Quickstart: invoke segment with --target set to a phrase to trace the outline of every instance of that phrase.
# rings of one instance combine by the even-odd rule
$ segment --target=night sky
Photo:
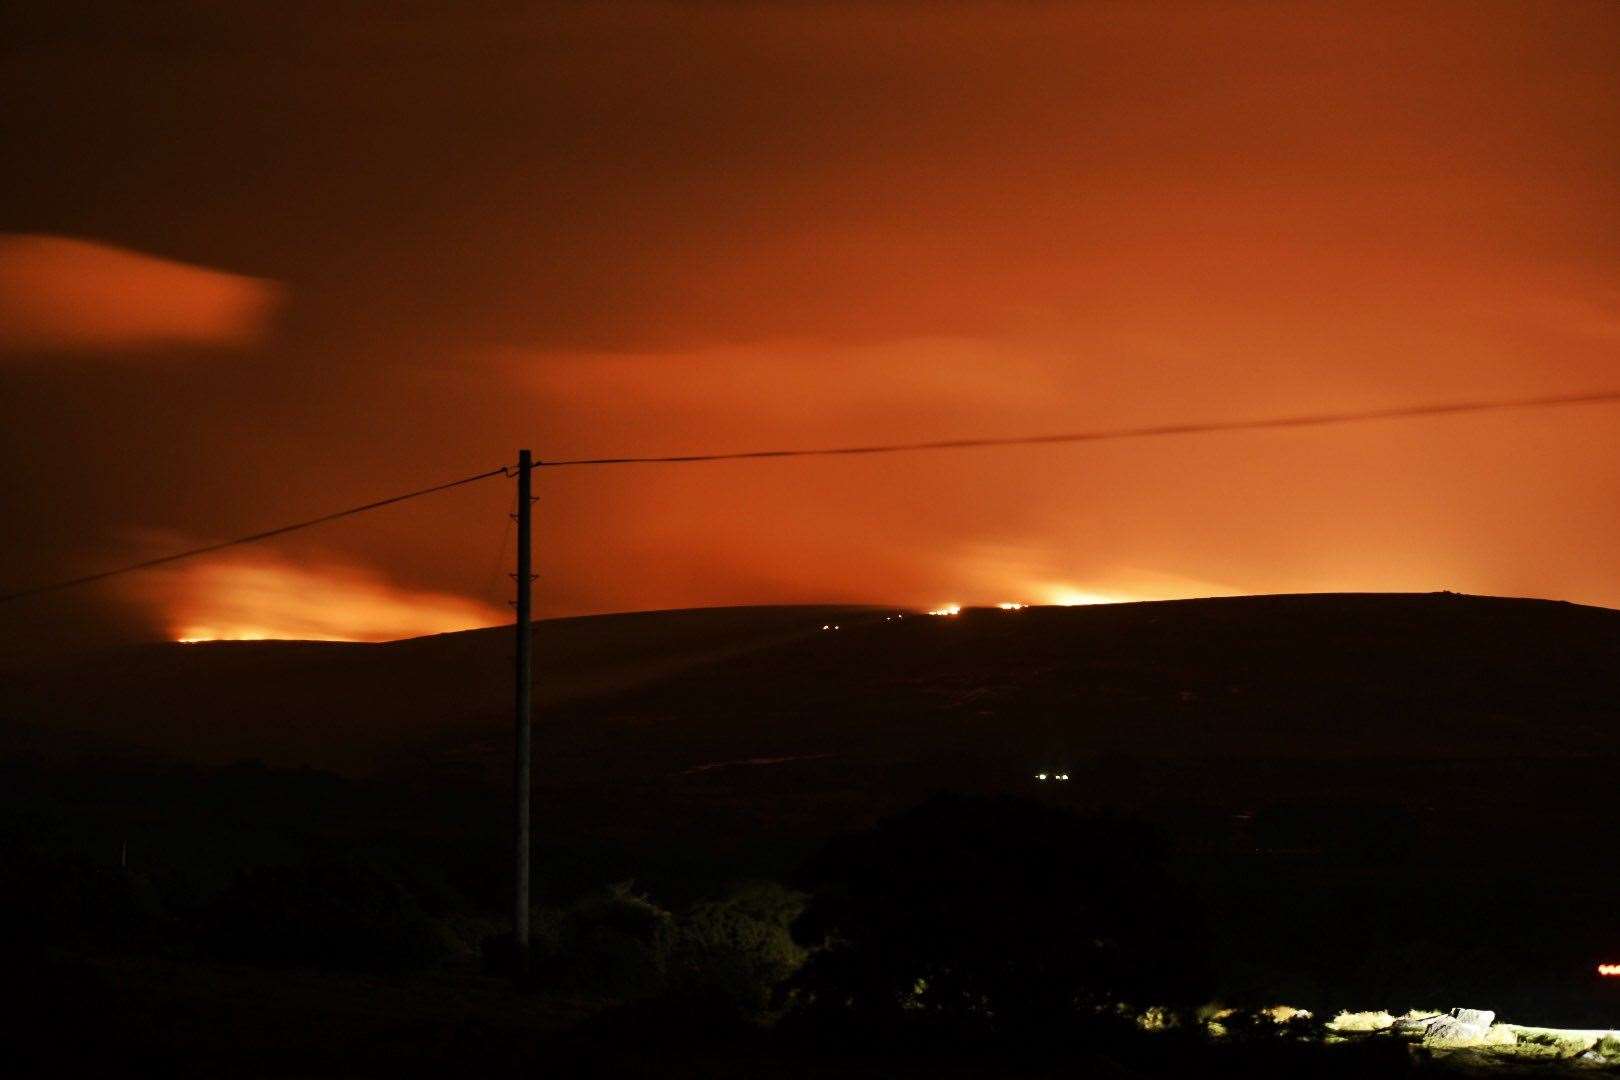
[[[15,588],[209,542],[499,465],[529,445],[540,458],[992,436],[1608,389],[1620,385],[1620,4],[1456,3],[1285,5],[1257,3],[615,5],[5,4],[0,19],[0,462],[6,471],[0,586]],[[1452,589],[1620,605],[1620,409],[1598,405],[1336,428],[862,459],[561,471],[538,477],[537,615],[743,603],[852,601],[912,605],[1148,598],[1279,591]],[[499,480],[237,552],[0,611],[0,641],[9,647],[192,636],[394,637],[502,621],[511,485]]]

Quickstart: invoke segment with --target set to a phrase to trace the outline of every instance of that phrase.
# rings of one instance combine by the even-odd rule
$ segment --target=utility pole
[[[514,855],[513,932],[517,977],[520,982],[527,979],[529,965],[531,733],[532,693],[531,555],[532,481],[531,451],[525,448],[519,452],[517,483],[516,598],[514,813]]]

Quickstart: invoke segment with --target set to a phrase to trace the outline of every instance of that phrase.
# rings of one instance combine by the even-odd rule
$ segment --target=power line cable
[[[323,515],[315,518],[216,543],[147,560],[92,574],[33,587],[0,596],[2,603],[87,584],[189,558],[267,539],[498,476],[511,476],[511,467],[503,466],[495,469]]]
[[[641,464],[672,464],[740,460],[869,455],[902,452],[1026,445],[1046,445],[1254,430],[1297,428],[1501,410],[1620,402],[1620,391],[1598,391],[1579,394],[1434,404],[1383,409],[1311,414],[1279,418],[1150,426],[1037,436],[964,439],[830,448],[765,450],[685,455],[536,460],[531,468]],[[0,595],[0,604],[87,584],[237,546],[249,544],[498,476],[511,477],[518,466],[505,465],[491,470],[264,531],[80,577],[58,581]]]
[[[1423,405],[1373,410],[1324,413],[1239,421],[1161,425],[1036,436],[961,439],[829,448],[761,450],[720,453],[656,456],[590,458],[535,461],[534,468],[642,464],[668,464],[823,456],[853,456],[918,451],[1074,443],[1253,430],[1298,428],[1499,410],[1620,402],[1620,391],[1600,391],[1584,394]]]
[[[487,599],[494,593],[496,586],[503,576],[507,546],[516,528],[515,515],[508,513],[505,518],[491,572],[481,585],[480,599]]]

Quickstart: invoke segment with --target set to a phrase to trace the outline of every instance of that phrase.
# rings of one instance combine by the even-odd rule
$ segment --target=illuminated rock
[[[1509,1044],[1516,1041],[1516,1034],[1509,1028],[1494,1025],[1495,1013],[1490,1010],[1452,1009],[1451,1015],[1430,1018],[1423,1022],[1422,1041],[1427,1046],[1456,1046]]]
[[[1409,1013],[1395,1020],[1390,1028],[1397,1034],[1424,1034],[1430,1025],[1443,1018],[1440,1014],[1432,1014],[1416,1015]]]
[[[1423,1041],[1425,1045],[1443,1044],[1471,1044],[1483,1041],[1490,1028],[1477,1025],[1463,1023],[1451,1017],[1440,1017],[1430,1022],[1423,1032]]]

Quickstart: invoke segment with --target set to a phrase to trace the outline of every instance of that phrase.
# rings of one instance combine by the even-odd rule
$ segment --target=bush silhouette
[[[1053,806],[1022,799],[943,795],[824,848],[803,874],[814,898],[795,926],[796,936],[816,949],[793,985],[806,1013],[879,1025],[930,1019],[948,1023],[952,1031],[1027,1035],[1062,1030],[1117,1003],[1176,1004],[1195,1001],[1209,990],[1194,911],[1163,867],[1163,844],[1150,829],[1122,821],[1085,819]]]
[[[448,957],[456,944],[443,926],[423,912],[409,887],[387,869],[360,857],[331,857],[289,867],[259,867],[243,874],[209,907],[204,935],[213,952],[226,960],[272,965],[386,971],[424,967]]]
[[[642,894],[636,893],[630,883],[621,883],[601,892],[586,897],[569,910],[559,929],[562,962],[575,983],[589,989],[629,998],[659,993],[664,987],[674,916]]]
[[[773,883],[746,884],[723,899],[698,905],[678,923],[670,941],[669,970],[671,988],[688,996],[713,998],[726,1003],[742,1017],[761,1019],[771,1014],[775,989],[798,970],[806,954],[792,938],[791,925],[804,908],[805,896]]]
[[[161,903],[149,879],[116,866],[96,864],[60,845],[58,850],[48,850],[40,844],[7,832],[0,834],[0,880],[6,883],[0,894],[0,943],[10,952],[19,948],[34,951],[48,946],[75,949],[120,949],[146,945],[158,932],[163,915]]]
[[[683,1009],[700,1007],[705,1014],[755,1021],[769,1017],[777,987],[799,968],[805,951],[794,941],[789,927],[805,905],[803,895],[771,882],[749,883],[721,898],[700,903],[681,915],[672,913],[625,882],[588,894],[568,907],[535,908],[531,916],[530,973],[536,985],[632,1002],[653,999],[684,1002]],[[507,931],[483,941],[488,971],[511,974],[512,938]]]
[[[623,882],[589,893],[568,907],[538,907],[530,910],[529,979],[535,986],[629,1000],[654,996],[664,992],[675,917],[646,896],[636,892],[631,882]],[[481,944],[486,971],[510,976],[515,971],[515,943],[509,929],[485,938]]]

